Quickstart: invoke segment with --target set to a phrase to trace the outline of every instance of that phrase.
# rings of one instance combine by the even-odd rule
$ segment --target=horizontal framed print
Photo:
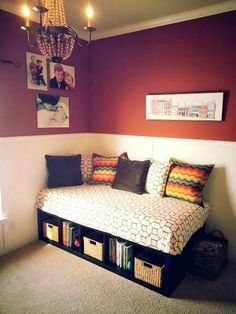
[[[36,101],[37,115],[37,120],[38,128],[69,128],[69,98],[67,97],[63,97],[45,94],[38,94],[37,97]]]
[[[47,91],[48,87],[47,86],[47,68],[46,57],[45,57],[41,55],[29,52],[26,52],[26,63],[27,83],[27,88],[30,89],[40,90]]]
[[[184,120],[207,121],[222,121],[223,104],[224,92],[210,92],[206,93],[192,93],[170,94],[154,94],[146,95],[146,120]]]

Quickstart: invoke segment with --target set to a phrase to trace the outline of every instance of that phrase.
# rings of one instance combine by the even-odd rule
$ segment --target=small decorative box
[[[92,233],[88,235],[83,237],[84,241],[84,254],[88,255],[98,260],[103,261],[103,247],[102,236],[98,233],[96,232],[92,232]]]

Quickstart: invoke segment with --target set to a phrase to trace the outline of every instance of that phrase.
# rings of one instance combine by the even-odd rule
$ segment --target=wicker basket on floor
[[[210,280],[215,280],[223,269],[227,261],[228,240],[225,239],[223,233],[218,230],[213,230],[211,234],[207,236],[194,246],[192,250],[191,265],[191,269],[195,274],[200,275]]]

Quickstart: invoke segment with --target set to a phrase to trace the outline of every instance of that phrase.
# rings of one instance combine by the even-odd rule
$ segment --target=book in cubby
[[[79,250],[81,238],[80,240],[80,226],[75,223],[67,221],[63,221],[62,224],[62,228],[63,232],[62,233],[62,237],[63,245],[67,247],[71,248],[74,250]]]
[[[133,254],[133,245],[128,242],[121,240],[120,240],[113,238],[109,238],[109,263],[114,264],[119,267],[119,268],[124,270],[131,271],[133,270],[133,259],[134,261]]]

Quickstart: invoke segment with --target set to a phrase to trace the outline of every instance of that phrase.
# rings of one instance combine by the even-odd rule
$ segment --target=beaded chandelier
[[[29,15],[30,15],[28,7],[24,7],[25,25],[20,27],[27,32],[27,39],[30,46],[33,47],[37,45],[42,55],[46,56],[49,59],[54,62],[59,63],[67,59],[71,56],[76,40],[77,39],[80,47],[88,46],[91,40],[91,33],[96,30],[95,28],[90,26],[90,19],[92,15],[92,8],[88,6],[87,12],[88,22],[88,26],[83,28],[89,33],[88,41],[83,45],[79,42],[79,38],[75,30],[71,27],[67,25],[65,14],[64,4],[63,0],[46,0],[42,1],[39,1],[39,5],[34,7],[33,9],[40,14],[40,26],[37,31],[35,35],[36,39],[34,44],[30,43],[30,34]]]

